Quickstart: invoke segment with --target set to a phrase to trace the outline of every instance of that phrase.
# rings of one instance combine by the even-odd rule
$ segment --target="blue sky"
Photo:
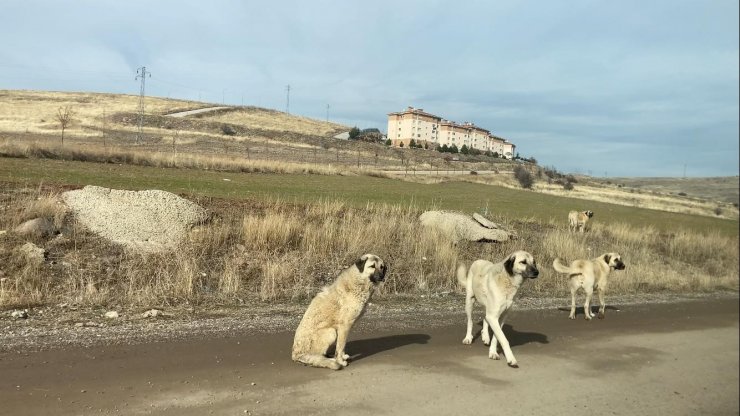
[[[153,76],[147,80],[147,95],[286,109],[286,85],[290,85],[290,113],[321,119],[329,118],[343,124],[386,129],[387,113],[413,106],[458,122],[470,121],[516,143],[518,153],[563,171],[605,176],[683,176],[738,176],[739,51],[738,0],[569,1],[380,1],[366,2],[318,1],[64,1],[4,0],[0,17],[0,89],[21,89],[106,92],[138,94],[139,85],[134,79],[137,67],[146,66]]]

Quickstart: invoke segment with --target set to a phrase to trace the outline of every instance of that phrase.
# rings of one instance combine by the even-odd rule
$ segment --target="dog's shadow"
[[[400,334],[375,338],[356,340],[347,342],[345,349],[351,356],[351,361],[356,361],[376,354],[382,352],[413,344],[427,344],[431,337],[426,334]],[[333,356],[336,346],[332,346],[327,353],[327,356]]]
[[[515,330],[510,324],[503,324],[502,329],[511,347],[533,343],[548,344],[549,342],[547,335],[535,332],[524,332]],[[481,335],[481,331],[477,331],[474,336],[474,339],[478,339]],[[495,336],[489,328],[489,333],[492,339]],[[478,325],[482,326],[482,321],[480,321]]]

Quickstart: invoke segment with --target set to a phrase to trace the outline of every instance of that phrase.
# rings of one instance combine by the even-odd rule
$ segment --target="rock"
[[[0,230],[0,237],[3,237],[6,233],[7,235],[7,230]]]
[[[166,249],[174,249],[186,236],[190,228],[207,220],[208,216],[205,210],[196,204],[169,192],[158,190],[130,191],[109,189],[96,186],[87,186],[82,189],[63,193],[62,198],[71,209],[79,222],[98,235],[127,247],[143,251],[160,251]]]
[[[152,318],[157,317],[162,315],[162,311],[157,309],[150,309],[142,314],[142,317],[145,318]]]
[[[28,309],[23,309],[25,310],[15,310],[11,313],[11,317],[15,319],[27,319],[28,317]]]
[[[45,259],[46,255],[46,250],[43,249],[30,242],[27,242],[17,250],[21,251],[20,252],[26,259],[29,264],[38,265],[42,263]]]
[[[14,229],[15,232],[23,236],[46,237],[53,236],[56,230],[54,226],[53,222],[46,218],[34,218],[36,219],[29,220],[23,223]]]
[[[502,242],[515,238],[515,234],[503,229],[481,216],[478,216],[479,220],[460,212],[446,211],[426,211],[420,215],[419,219],[423,226],[436,228],[448,236],[455,241],[494,242]],[[494,226],[497,228],[489,228],[489,226]],[[484,226],[480,221],[483,221]]]
[[[104,317],[110,319],[114,319],[119,318],[119,313],[116,311],[109,311],[105,313]]]

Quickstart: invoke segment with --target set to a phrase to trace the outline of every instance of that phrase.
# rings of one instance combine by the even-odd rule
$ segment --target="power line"
[[[143,66],[137,69],[137,75],[134,80],[141,78],[140,96],[139,103],[139,121],[138,132],[136,140],[136,144],[139,144],[139,142],[143,137],[143,122],[145,107],[144,101],[145,93],[145,80],[147,76],[151,77],[151,73],[148,73],[145,66]]]

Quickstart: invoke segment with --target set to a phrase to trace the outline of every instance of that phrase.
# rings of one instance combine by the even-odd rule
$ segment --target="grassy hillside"
[[[40,183],[50,183],[82,186],[90,184],[123,189],[161,189],[173,192],[221,198],[271,200],[279,198],[286,201],[309,202],[331,199],[338,199],[352,206],[361,207],[370,202],[405,206],[414,205],[421,209],[433,208],[483,212],[487,210],[493,217],[505,220],[533,220],[564,225],[568,210],[588,208],[595,212],[594,222],[609,224],[623,223],[636,227],[653,227],[664,232],[687,230],[704,233],[715,231],[726,236],[738,236],[738,221],[660,211],[544,194],[535,192],[467,182],[449,182],[421,184],[389,179],[364,176],[253,174],[106,164],[49,160],[34,160],[5,158],[0,165],[0,179],[33,185]]]

